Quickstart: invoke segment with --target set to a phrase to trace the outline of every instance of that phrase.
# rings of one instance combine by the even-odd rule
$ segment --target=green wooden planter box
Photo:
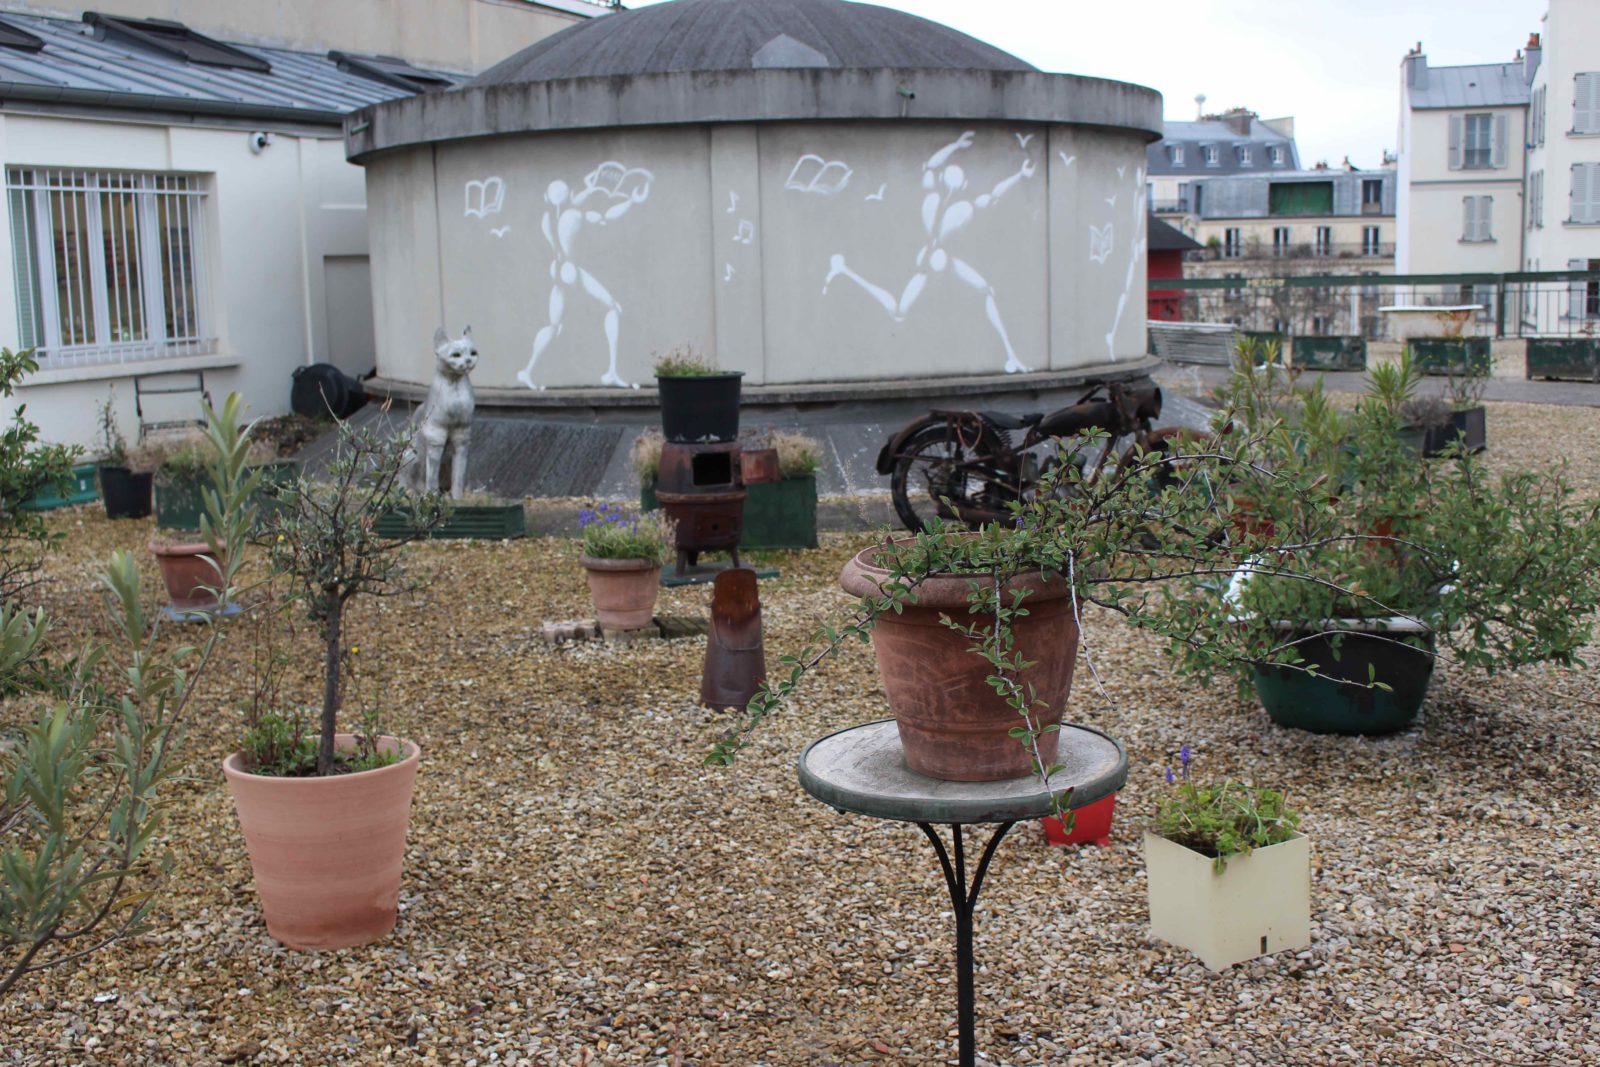
[[[178,478],[166,478],[158,471],[154,485],[154,508],[157,526],[164,529],[183,530],[200,530],[200,516],[204,513],[204,489],[211,484],[208,476],[197,476]]]
[[[1408,343],[1413,361],[1426,373],[1438,375],[1470,373],[1489,374],[1491,367],[1491,339],[1487,337],[1412,338]]]
[[[93,463],[76,466],[72,469],[72,485],[66,496],[59,494],[55,486],[46,487],[20,506],[23,510],[40,511],[91,502],[100,499],[97,478],[97,466]]]
[[[1588,337],[1568,338],[1527,338],[1525,373],[1526,378],[1561,379],[1600,382],[1600,338]]]
[[[249,472],[259,475],[260,481],[251,496],[251,502],[257,509],[255,526],[257,531],[264,529],[281,507],[271,493],[271,487],[281,487],[294,482],[300,475],[300,465],[291,459],[258,465]]]
[[[431,539],[464,539],[503,540],[527,536],[526,518],[522,503],[493,505],[463,505],[455,507],[447,520],[431,533]],[[384,537],[404,536],[408,529],[404,509],[382,516],[376,526],[377,532]]]
[[[1270,344],[1276,344],[1278,348],[1280,361],[1284,356],[1286,339],[1284,335],[1275,331],[1262,331],[1240,330],[1239,334],[1240,338],[1258,342],[1264,347]],[[1257,361],[1258,366],[1264,361],[1267,353],[1263,351]]]
[[[1296,367],[1317,371],[1358,371],[1367,369],[1367,344],[1365,338],[1355,335],[1334,336],[1297,336],[1292,339],[1292,360]]]
[[[805,549],[818,547],[816,513],[817,499],[815,476],[787,477],[778,482],[748,486],[740,547],[747,549]],[[653,483],[641,486],[640,505],[643,512],[659,508]]]

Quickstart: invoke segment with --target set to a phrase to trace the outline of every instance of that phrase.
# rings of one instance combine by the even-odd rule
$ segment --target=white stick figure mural
[[[987,317],[1006,352],[1005,372],[1028,372],[1014,350],[1002,320],[994,289],[980,272],[965,261],[950,254],[944,243],[967,226],[977,212],[990,207],[1021,181],[1034,175],[1037,164],[1027,156],[1017,171],[996,184],[992,190],[969,199],[965,193],[968,183],[963,167],[950,161],[957,153],[972,147],[974,131],[966,131],[955,141],[938,150],[924,165],[922,183],[925,191],[920,214],[928,241],[916,255],[915,270],[898,296],[859,275],[847,265],[844,254],[834,254],[822,289],[825,296],[834,279],[844,276],[882,306],[896,322],[903,321],[924,290],[931,276],[948,272],[968,286],[983,294]]]
[[[607,160],[584,178],[583,187],[574,194],[563,180],[551,181],[545,194],[546,209],[541,222],[541,230],[553,253],[548,322],[536,335],[529,363],[516,377],[530,389],[542,389],[532,378],[537,362],[548,347],[562,332],[567,293],[576,286],[605,309],[604,330],[609,356],[608,369],[600,380],[602,385],[637,387],[623,380],[618,372],[618,344],[622,307],[601,282],[572,259],[574,242],[581,229],[587,225],[602,226],[624,215],[630,208],[647,200],[654,178],[650,171]]]
[[[1132,216],[1131,220],[1132,246],[1123,291],[1119,299],[1115,316],[1105,337],[1111,362],[1116,360],[1115,337],[1126,309],[1134,293],[1136,275],[1139,264],[1145,254],[1147,239],[1145,231],[1147,191],[1142,168],[1137,168],[1134,176],[1136,189],[1132,198]],[[1126,173],[1126,167],[1121,165],[1117,169],[1120,177]],[[1106,225],[1109,232],[1111,223]]]

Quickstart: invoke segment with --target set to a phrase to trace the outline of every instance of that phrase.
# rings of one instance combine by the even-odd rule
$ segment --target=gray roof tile
[[[1409,87],[1410,106],[1415,109],[1454,109],[1480,107],[1524,106],[1529,103],[1530,93],[1522,62],[1507,62],[1492,64],[1426,68],[1426,84],[1422,87]]]

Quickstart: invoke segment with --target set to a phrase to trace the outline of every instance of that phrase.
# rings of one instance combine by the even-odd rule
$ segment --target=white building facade
[[[1579,0],[1551,0],[1541,33],[1530,40],[1527,53],[1530,76],[1529,132],[1527,139],[1527,196],[1523,222],[1522,270],[1600,270],[1600,5]],[[1582,281],[1570,283],[1567,293],[1525,302],[1523,321],[1538,332],[1567,332],[1600,319],[1600,286]]]

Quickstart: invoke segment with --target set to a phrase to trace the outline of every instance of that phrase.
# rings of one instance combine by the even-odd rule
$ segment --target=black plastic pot
[[[319,363],[297,368],[292,373],[291,408],[296,414],[310,418],[347,418],[366,404],[368,398],[359,382],[345,374],[332,364]]]
[[[682,444],[734,441],[738,437],[742,370],[705,375],[657,377],[663,432],[667,442]]]
[[[148,517],[152,510],[152,494],[153,474],[149,472],[135,473],[122,466],[101,466],[98,471],[102,499],[108,519],[134,519]]]
[[[1433,634],[1420,636],[1401,632],[1343,635],[1336,652],[1329,636],[1310,636],[1319,630],[1293,635],[1300,640],[1297,651],[1306,662],[1316,664],[1316,674],[1277,665],[1258,665],[1255,670],[1256,691],[1269,715],[1277,724],[1318,733],[1382,735],[1404,729],[1414,721],[1427,693],[1435,663]],[[1388,690],[1369,686],[1369,678],[1385,684]],[[1405,642],[1406,637],[1421,642],[1421,649]]]

